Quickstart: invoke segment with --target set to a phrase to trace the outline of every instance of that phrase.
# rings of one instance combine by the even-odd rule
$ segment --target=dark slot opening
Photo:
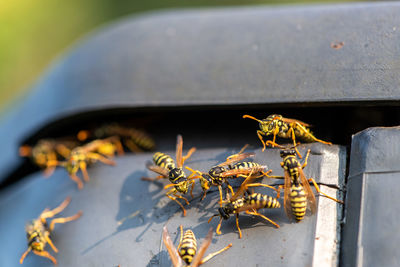
[[[107,123],[115,122],[139,129],[143,129],[153,137],[157,145],[157,151],[174,150],[176,137],[177,134],[182,134],[184,139],[185,147],[195,146],[199,148],[228,147],[240,147],[247,143],[255,148],[262,147],[255,132],[259,129],[257,121],[241,118],[245,114],[249,114],[261,120],[271,114],[280,114],[286,117],[300,120],[312,125],[312,131],[317,138],[350,147],[352,135],[366,128],[376,126],[394,126],[399,124],[400,114],[400,109],[395,102],[391,103],[368,102],[358,103],[325,103],[279,104],[267,105],[263,104],[255,105],[208,106],[159,107],[114,109],[94,111],[75,115],[50,122],[35,133],[27,133],[27,138],[20,143],[32,145],[42,138],[53,138],[69,136],[74,137],[79,130],[95,128]],[[31,173],[40,170],[27,159],[22,159],[19,167],[11,171],[0,184],[0,190],[22,179]],[[289,143],[291,140],[279,140],[279,142]]]

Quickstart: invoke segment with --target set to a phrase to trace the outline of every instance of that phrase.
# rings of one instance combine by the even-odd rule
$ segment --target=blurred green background
[[[51,62],[77,40],[95,28],[102,24],[120,17],[141,12],[159,9],[173,8],[230,6],[247,5],[282,4],[328,2],[323,0],[315,1],[287,1],[253,0],[244,1],[234,0],[219,0],[215,1],[207,0],[157,0],[139,1],[117,0],[70,0],[66,1],[54,0],[0,0],[0,115],[13,106],[18,97],[23,96]]]

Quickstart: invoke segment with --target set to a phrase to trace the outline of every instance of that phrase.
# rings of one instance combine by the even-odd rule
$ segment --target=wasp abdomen
[[[261,165],[255,162],[239,162],[241,163],[237,163],[232,166],[232,169],[244,169],[257,167],[261,167]]]
[[[196,253],[197,249],[197,244],[196,239],[194,234],[191,230],[187,230],[184,234],[182,242],[179,245],[179,254],[184,261],[189,265],[192,261]]]
[[[175,163],[172,157],[168,155],[161,152],[156,152],[153,156],[153,160],[155,164],[163,168],[165,168],[169,170],[171,170],[175,168]]]
[[[131,137],[134,142],[135,143],[142,148],[147,149],[145,150],[150,150],[154,149],[155,145],[154,140],[152,139],[143,132],[137,130],[131,129]]]
[[[279,202],[276,198],[258,193],[253,193],[253,194],[246,196],[244,200],[249,205],[253,205],[257,207],[258,208],[280,208],[281,206]]]
[[[307,206],[307,198],[306,193],[304,189],[301,185],[292,185],[292,186],[290,194],[290,198],[292,213],[297,221],[301,221],[305,217]]]
[[[299,138],[305,142],[310,142],[310,143],[315,141],[312,137],[312,133],[309,128],[308,128],[304,126],[302,127],[306,130],[301,129],[303,128],[298,127],[294,127],[295,136]]]

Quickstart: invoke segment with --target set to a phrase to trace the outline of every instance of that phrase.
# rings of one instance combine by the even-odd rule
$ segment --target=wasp
[[[166,196],[177,203],[182,208],[183,212],[183,216],[186,216],[186,211],[182,204],[176,199],[178,198],[183,199],[188,206],[189,204],[188,200],[179,194],[186,194],[190,185],[191,187],[190,193],[193,198],[192,192],[194,187],[194,181],[191,176],[187,177],[183,170],[183,165],[186,160],[195,152],[196,148],[192,147],[188,152],[186,156],[182,157],[183,141],[182,136],[178,134],[177,138],[176,151],[176,165],[172,157],[168,155],[161,152],[156,152],[153,156],[153,160],[154,164],[147,164],[147,168],[152,171],[157,173],[161,176],[154,178],[142,177],[141,180],[154,181],[160,179],[168,179],[172,183],[165,186],[164,189],[172,188],[166,194]]]
[[[77,183],[79,189],[83,189],[83,183],[79,177],[75,174],[80,170],[82,171],[84,181],[87,182],[90,180],[87,170],[87,165],[91,164],[98,160],[105,164],[111,165],[115,165],[115,162],[108,158],[113,156],[116,153],[123,154],[123,149],[118,136],[114,136],[104,139],[100,139],[92,141],[82,146],[76,147],[70,151],[67,161],[58,163],[56,164],[65,167],[70,177],[73,181]]]
[[[232,245],[231,243],[222,249],[216,252],[212,253],[208,255],[202,259],[204,254],[211,243],[213,231],[211,227],[206,237],[198,251],[197,250],[197,241],[195,236],[192,230],[186,230],[183,235],[183,228],[180,224],[180,240],[178,248],[175,247],[165,225],[163,228],[163,241],[169,253],[172,262],[174,267],[189,266],[196,267],[206,262],[215,256],[229,249]]]
[[[111,124],[106,124],[102,126],[91,131],[87,130],[82,130],[78,132],[77,137],[80,141],[84,141],[90,138],[101,139],[112,136],[119,136],[126,147],[133,152],[141,152],[145,150],[153,150],[155,146],[155,142],[148,134],[141,130],[136,129],[131,127],[125,127],[115,123]]]
[[[318,142],[331,145],[333,143],[328,142],[318,139],[314,136],[310,130],[311,125],[301,121],[295,119],[285,118],[281,115],[273,114],[262,120],[256,119],[255,117],[248,115],[243,115],[243,118],[249,118],[258,121],[259,123],[260,130],[257,130],[258,139],[259,138],[263,145],[262,151],[264,151],[267,145],[271,145],[273,147],[277,146],[283,148],[280,146],[275,142],[277,136],[283,138],[291,138],[296,151],[300,158],[302,158],[296,147],[296,137],[306,142]],[[273,135],[273,141],[269,140],[265,143],[263,139],[262,135],[266,136]]]
[[[271,178],[284,178],[284,209],[289,219],[295,219],[296,222],[303,220],[306,214],[307,206],[313,215],[316,211],[316,198],[310,186],[309,182],[312,182],[315,187],[317,192],[332,200],[343,204],[343,202],[327,195],[321,192],[317,184],[313,178],[307,179],[302,170],[306,167],[310,151],[309,149],[306,155],[304,165],[300,164],[296,157],[296,151],[292,149],[281,150],[280,155],[283,160],[280,164],[284,170],[284,177],[278,176],[268,176]],[[282,188],[280,185],[279,190]],[[279,192],[278,193],[279,198]]]
[[[237,162],[247,158],[252,157],[256,154],[252,153],[242,153],[248,145],[245,145],[238,153],[230,156],[224,162],[212,167],[207,173],[203,173],[197,170],[194,170],[188,167],[185,167],[194,174],[198,174],[194,178],[199,178],[201,186],[203,190],[203,195],[201,200],[203,200],[211,186],[217,186],[219,190],[220,198],[220,205],[222,205],[222,185],[226,184],[233,196],[233,190],[228,181],[228,178],[235,178],[240,176],[244,176],[247,169],[250,169],[255,166],[261,166],[257,163],[251,162]],[[232,171],[228,173],[228,171]]]
[[[247,214],[258,216],[264,219],[272,224],[279,229],[279,225],[272,220],[258,212],[259,209],[268,208],[280,208],[281,206],[278,199],[264,194],[258,193],[254,193],[243,195],[249,187],[259,187],[257,186],[267,187],[272,189],[279,193],[277,189],[272,186],[267,185],[260,183],[250,183],[254,178],[250,172],[247,177],[241,185],[237,192],[232,196],[226,204],[218,209],[219,213],[212,216],[208,221],[209,224],[214,217],[220,217],[219,223],[216,229],[216,234],[221,234],[220,228],[223,220],[229,219],[231,215],[236,214],[236,224],[239,234],[239,238],[242,238],[242,233],[239,224],[239,213],[244,211]],[[253,172],[257,172],[256,168]]]
[[[55,264],[57,264],[57,260],[47,251],[45,249],[46,245],[49,244],[53,251],[57,253],[58,249],[54,245],[50,237],[51,233],[54,229],[55,223],[64,223],[72,221],[78,219],[82,214],[81,210],[76,214],[70,217],[56,218],[51,221],[50,226],[47,222],[47,219],[53,217],[57,214],[63,211],[69,204],[71,200],[68,196],[58,207],[52,210],[46,209],[40,214],[38,218],[33,220],[28,224],[26,226],[27,239],[28,243],[28,248],[23,254],[20,259],[20,264],[22,264],[25,258],[30,251],[39,256],[45,257],[51,260]]]
[[[77,142],[72,141],[49,139],[41,139],[33,146],[26,145],[22,145],[19,149],[20,156],[25,157],[30,157],[34,163],[34,164],[43,169],[46,176],[48,176],[52,174],[58,161],[61,158],[65,159],[68,158],[70,151],[73,147],[77,146]]]

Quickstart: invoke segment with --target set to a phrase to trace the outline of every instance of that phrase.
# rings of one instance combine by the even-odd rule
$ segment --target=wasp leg
[[[220,198],[219,205],[220,203],[220,207],[222,207],[223,202],[224,204],[223,197],[222,186],[220,185],[218,185],[219,194]]]
[[[125,144],[131,152],[137,152],[135,153],[142,152],[144,151],[136,145],[132,140],[128,139],[124,141]]]
[[[190,194],[193,199],[194,197],[193,192],[195,184],[195,181],[191,180],[190,182],[189,180],[189,185],[191,185],[191,187]]]
[[[266,148],[266,145],[262,137],[263,134],[264,136],[264,134],[261,130],[257,130],[257,135],[260,140],[261,141],[263,145],[262,152],[264,152]]]
[[[279,200],[280,196],[280,193],[283,188],[284,190],[284,185],[279,185],[277,190],[278,190],[276,199],[277,197]]]
[[[54,252],[58,253],[58,250],[55,246],[52,241],[49,237],[50,236],[45,236],[46,241],[48,242],[50,246],[53,250]]]
[[[101,155],[97,153],[92,152],[88,152],[90,153],[87,153],[88,158],[101,161],[103,163],[109,165],[116,165],[115,161],[112,160],[107,158],[107,157]]]
[[[325,144],[332,145],[332,143],[330,142],[324,141],[317,138],[306,129],[300,124],[297,122],[296,121],[296,126],[300,128],[310,137],[316,142],[319,142]]]
[[[59,161],[55,160],[50,160],[46,163],[46,167],[44,171],[44,175],[46,178],[50,176],[51,176],[54,171],[57,165],[58,167],[61,163]]]
[[[280,226],[276,223],[270,219],[265,216],[261,214],[256,211],[251,211],[247,210],[246,213],[252,215],[259,216],[271,223],[278,228],[280,228]]]
[[[80,166],[81,171],[83,175],[83,179],[85,182],[89,182],[90,180],[89,174],[88,173],[87,169],[86,165],[87,166],[85,162],[80,162],[79,166]]]
[[[45,177],[46,178],[50,177],[54,172],[55,171],[55,167],[46,167],[46,168],[43,172],[43,173]]]
[[[248,187],[260,187],[258,186],[270,188],[274,190],[274,191],[278,193],[278,189],[272,186],[260,183],[251,183],[253,184],[249,184],[245,185],[245,189],[246,191]]]
[[[222,249],[216,252],[212,253],[211,253],[202,259],[199,265],[203,264],[215,256],[227,250],[231,247],[232,247],[232,243],[229,244],[229,245]]]
[[[68,196],[60,205],[52,210],[48,211],[44,211],[40,216],[41,219],[49,218],[53,217],[57,214],[63,211],[69,204],[71,200],[70,196],[69,198]]]
[[[285,146],[280,145],[273,141],[269,140],[268,140],[264,143],[267,145],[271,145],[271,147],[277,147],[283,149],[288,148]]]
[[[221,235],[222,234],[220,230],[222,223],[223,218],[221,217],[218,225],[216,229],[216,233],[219,235]]]
[[[272,146],[273,148],[276,144],[277,146],[276,141],[276,136],[278,135],[279,131],[279,127],[275,127],[273,134]]]
[[[234,192],[232,187],[226,180],[226,184],[231,193],[232,197],[234,194]]]
[[[179,244],[177,248],[177,250],[179,250],[182,244],[183,238],[183,226],[181,225],[179,226],[180,230],[180,239]]]
[[[70,153],[71,151],[68,147],[63,144],[57,144],[56,146],[56,150],[60,155],[66,159],[69,158]]]
[[[291,131],[291,136],[293,141],[293,145],[296,152],[299,158],[303,158],[302,157],[300,153],[297,148],[295,134],[294,128],[292,125],[289,130],[290,133]]]
[[[310,149],[308,149],[305,159],[305,161],[302,166],[302,170],[303,169],[307,166],[308,162],[309,155],[310,153]]]
[[[203,194],[200,200],[201,201],[203,201],[205,199],[207,192],[208,191],[203,191]]]
[[[242,238],[242,234],[241,230],[239,226],[239,215],[237,212],[236,217],[236,224],[239,234],[239,235],[240,240]]]
[[[308,181],[313,183],[314,187],[315,187],[317,192],[320,194],[321,194],[326,197],[341,204],[344,204],[344,202],[340,200],[337,199],[325,194],[326,193],[321,192],[319,187],[316,182],[313,178],[309,178]]]
[[[53,231],[55,223],[64,223],[78,219],[82,215],[82,211],[79,211],[78,213],[74,215],[69,217],[59,218],[53,219],[50,224],[50,228],[49,226],[50,231]]]
[[[196,151],[196,148],[194,147],[192,147],[188,152],[186,155],[186,156],[183,157],[183,163],[189,158],[190,158],[192,154]]]
[[[74,173],[73,173],[69,175],[72,180],[77,183],[78,188],[80,191],[83,187],[83,183],[79,177]]]
[[[187,203],[185,204],[189,205],[189,203],[187,199],[179,195],[176,195],[176,189],[174,188],[167,192],[166,195],[167,197],[174,201],[182,208],[183,212],[183,216],[185,217],[186,215],[186,211],[184,207],[177,199],[178,198],[184,199],[183,200]],[[172,194],[173,196],[170,195]]]
[[[20,259],[20,264],[22,264],[24,260],[27,255],[32,249],[33,248],[29,247],[28,248],[23,254]]]
[[[33,253],[39,256],[45,257],[49,259],[56,265],[57,265],[57,260],[50,254],[46,251],[39,251],[33,250]]]
[[[115,147],[116,146],[118,156],[119,155],[124,155],[124,150],[121,142],[119,138],[117,136],[114,143]]]

